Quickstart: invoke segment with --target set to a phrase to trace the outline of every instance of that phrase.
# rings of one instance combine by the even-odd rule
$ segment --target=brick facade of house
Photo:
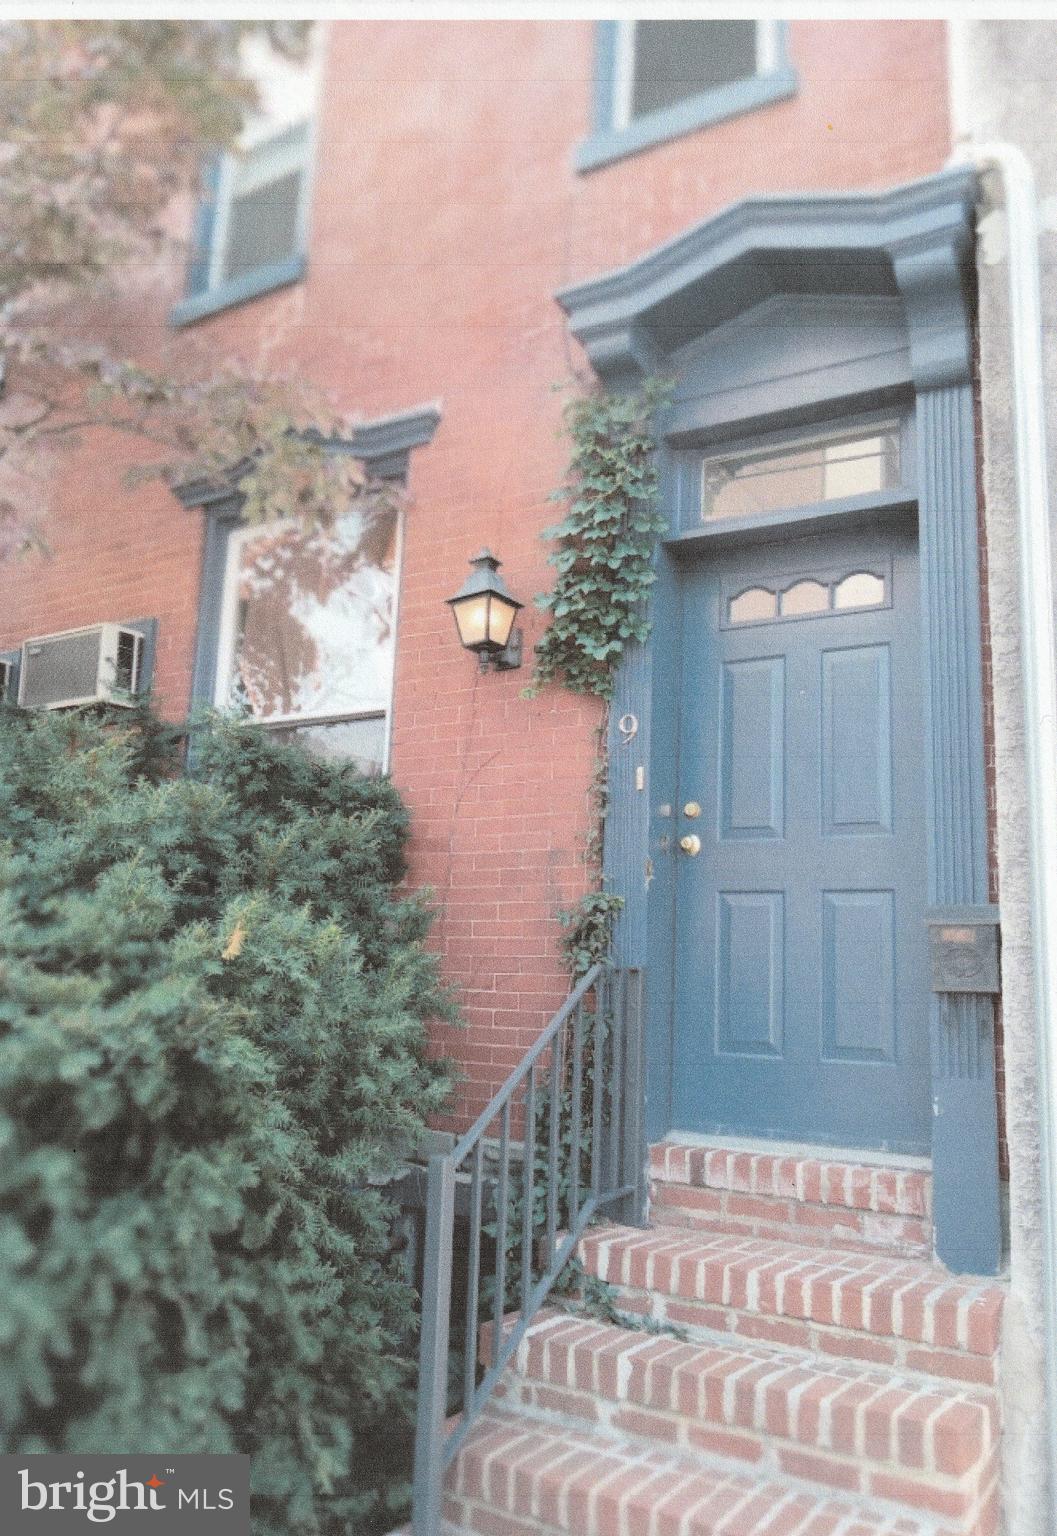
[[[588,21],[341,22],[329,26],[318,128],[307,271],[304,281],[188,327],[181,344],[292,369],[335,393],[351,417],[372,418],[438,400],[443,416],[432,443],[411,453],[397,647],[392,772],[413,813],[412,880],[437,892],[436,942],[464,1007],[469,1029],[443,1038],[468,1074],[459,1114],[475,1113],[505,1076],[566,992],[556,913],[583,891],[599,709],[554,687],[523,700],[527,671],[482,676],[459,644],[444,604],[482,543],[499,553],[510,588],[525,601],[549,584],[541,531],[556,519],[549,495],[564,473],[559,384],[590,375],[552,295],[564,286],[627,262],[735,200],[768,193],[883,188],[940,170],[950,152],[945,25],[928,21],[791,22],[788,51],[799,81],[795,95],[582,174],[573,169],[573,151],[590,129],[594,25]],[[182,508],[158,486],[127,488],[121,474],[138,460],[134,442],[92,437],[59,461],[48,502],[49,553],[0,570],[0,650],[35,634],[102,620],[154,615],[160,623],[155,689],[166,712],[179,717],[188,703],[202,552],[202,513]],[[164,286],[126,318],[129,350],[153,350],[172,300]],[[529,649],[544,620],[530,605],[522,616]]]

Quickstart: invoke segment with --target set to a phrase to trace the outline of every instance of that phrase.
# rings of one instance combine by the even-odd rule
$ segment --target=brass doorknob
[[[687,834],[680,838],[679,845],[682,851],[690,857],[695,857],[700,853],[701,847],[701,839],[695,834]]]

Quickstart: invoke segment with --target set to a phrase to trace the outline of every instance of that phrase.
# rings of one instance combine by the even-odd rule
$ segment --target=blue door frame
[[[607,387],[626,390],[657,370],[676,377],[675,400],[656,423],[662,484],[672,527],[658,548],[650,641],[625,656],[612,713],[606,853],[607,880],[626,902],[615,940],[619,963],[644,968],[647,981],[647,1128],[653,1138],[664,1134],[672,1123],[675,765],[679,724],[674,678],[681,654],[677,562],[687,547],[722,548],[725,530],[703,526],[685,486],[687,449],[896,407],[907,414],[915,444],[916,482],[896,491],[742,523],[729,537],[776,538],[795,520],[802,532],[841,520],[849,528],[886,506],[917,505],[919,534],[927,891],[930,910],[957,908],[980,921],[997,919],[989,903],[970,301],[975,173],[960,168],[881,193],[760,199],[734,205],[627,267],[558,294],[572,329]],[[936,1255],[955,1272],[989,1274],[999,1270],[1002,1254],[994,1060],[994,999],[987,993],[931,991],[927,997]]]

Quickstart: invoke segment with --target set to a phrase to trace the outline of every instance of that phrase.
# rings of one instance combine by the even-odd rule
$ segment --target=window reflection
[[[241,707],[260,720],[386,711],[392,682],[397,514],[390,506],[367,504],[352,511],[331,528],[240,529],[230,540],[227,603],[228,659],[217,702]]]
[[[706,457],[702,465],[702,517],[706,521],[762,515],[768,512],[889,489],[900,484],[900,457],[898,427],[893,424],[867,432],[831,432],[779,449],[750,450]]]
[[[352,762],[362,773],[373,776],[381,773],[384,763],[386,724],[384,716],[363,719],[303,725],[298,724],[275,727],[272,733],[276,738],[299,745],[314,756],[327,760]]]

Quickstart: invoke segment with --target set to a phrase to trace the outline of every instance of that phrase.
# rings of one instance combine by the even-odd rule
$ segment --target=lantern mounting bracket
[[[514,670],[522,666],[523,656],[523,636],[520,628],[514,628],[504,649],[497,652],[478,651],[480,672],[484,673],[493,670],[499,671]]]

